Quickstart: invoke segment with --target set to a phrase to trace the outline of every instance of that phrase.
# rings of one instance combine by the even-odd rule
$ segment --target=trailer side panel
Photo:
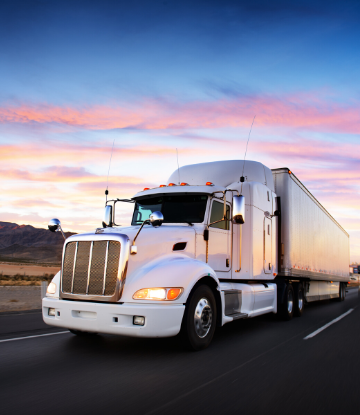
[[[275,191],[281,201],[281,245],[282,253],[279,268],[279,276],[305,277],[311,280],[342,281],[348,281],[349,275],[349,235],[295,176],[285,168],[272,170],[275,184]]]

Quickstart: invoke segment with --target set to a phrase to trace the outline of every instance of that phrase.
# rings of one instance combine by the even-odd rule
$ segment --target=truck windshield
[[[132,225],[138,225],[150,217],[151,213],[155,211],[161,211],[164,217],[164,223],[203,223],[208,196],[206,195],[192,194],[194,195],[177,195],[155,196],[151,196],[136,202],[135,208],[132,220]]]

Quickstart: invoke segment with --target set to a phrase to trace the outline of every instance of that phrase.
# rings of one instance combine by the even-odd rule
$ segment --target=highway
[[[160,339],[140,339],[106,335],[87,337],[77,337],[59,328],[51,328],[43,324],[40,311],[0,315],[0,414],[64,414],[144,414],[264,414],[359,414],[360,336],[360,299],[357,289],[349,288],[345,302],[326,301],[306,305],[303,316],[287,322],[279,321],[275,315],[268,315],[246,320],[239,320],[218,329],[210,348],[200,352],[189,352],[183,349],[178,338]],[[316,331],[326,326],[321,332]]]

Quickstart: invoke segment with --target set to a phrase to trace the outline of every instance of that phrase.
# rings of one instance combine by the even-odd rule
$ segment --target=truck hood
[[[150,225],[145,225],[138,236],[135,243],[137,247],[137,254],[133,255],[129,255],[127,278],[131,278],[138,269],[163,256],[174,254],[185,255],[191,258],[196,258],[195,245],[196,229],[186,224],[172,225],[163,225],[159,227],[154,227]],[[130,226],[128,227],[120,227],[106,228],[105,233],[128,235],[131,244],[140,226]],[[174,251],[174,246],[180,242],[186,243],[185,249]]]

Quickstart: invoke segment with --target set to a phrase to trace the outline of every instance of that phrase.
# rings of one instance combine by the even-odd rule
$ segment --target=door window
[[[220,202],[216,201],[213,201],[210,218],[210,223],[218,221],[222,219],[223,217],[224,208],[224,204]],[[230,207],[228,204],[226,207],[226,220],[210,225],[210,227],[226,230],[230,230]]]

